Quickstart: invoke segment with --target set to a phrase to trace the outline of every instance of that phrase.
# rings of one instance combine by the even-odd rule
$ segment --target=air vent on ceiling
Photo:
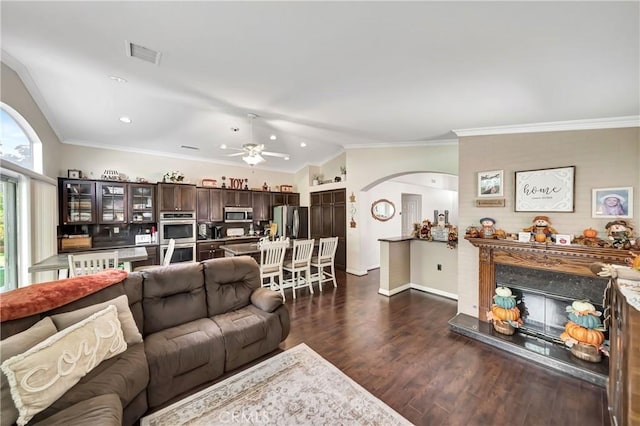
[[[199,147],[197,147],[186,145],[181,145],[181,148],[185,149],[194,150],[199,150]]]
[[[127,56],[134,57],[144,61],[152,63],[158,65],[160,60],[161,53],[137,44],[126,41],[126,52]]]

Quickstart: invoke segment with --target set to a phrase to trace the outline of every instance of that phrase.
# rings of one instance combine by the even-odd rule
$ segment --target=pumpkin
[[[504,297],[508,297],[512,295],[512,294],[511,290],[507,287],[502,286],[498,286],[495,291],[496,295]]]
[[[589,228],[583,230],[583,235],[587,238],[594,238],[597,236],[597,232],[595,229]]]
[[[492,305],[491,311],[494,317],[502,321],[508,320],[509,321],[517,321],[520,317],[520,313],[519,308],[515,307],[508,309],[503,308],[497,305]]]
[[[512,297],[507,297],[496,295],[493,298],[496,304],[501,307],[503,308],[510,309],[515,307],[516,306],[516,302],[515,297],[511,296]]]
[[[595,307],[592,304],[585,300],[581,300],[579,301],[575,301],[572,303],[572,307],[574,311],[580,312],[587,311],[595,311]]]
[[[572,312],[568,315],[570,320],[579,325],[587,328],[592,329],[597,328],[602,326],[602,323],[599,317],[594,315],[589,314],[585,315],[578,315]]]
[[[598,330],[589,329],[581,326],[571,321],[570,321],[565,325],[565,330],[569,336],[582,343],[593,345],[599,347],[604,340],[604,333]]]

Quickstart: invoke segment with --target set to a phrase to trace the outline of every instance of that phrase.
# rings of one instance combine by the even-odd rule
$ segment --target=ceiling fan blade
[[[228,157],[232,157],[246,155],[246,152],[242,151],[243,152],[239,152],[231,154],[227,154]]]
[[[269,156],[285,158],[289,157],[291,157],[287,154],[272,152],[262,151],[264,152],[261,152],[262,155]]]

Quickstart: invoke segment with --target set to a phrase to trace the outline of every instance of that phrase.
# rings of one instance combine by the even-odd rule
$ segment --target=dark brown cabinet
[[[252,207],[252,202],[251,191],[243,190],[223,190],[224,198],[224,207]]]
[[[155,185],[151,184],[129,184],[128,197],[129,195],[129,223],[152,223],[156,222],[155,217]]]
[[[272,200],[271,193],[265,192],[264,193],[258,192],[253,192],[252,195],[253,217],[254,221],[267,221],[272,219]]]
[[[142,266],[159,265],[159,255],[158,246],[146,246],[145,248],[147,252],[148,258],[142,261],[131,262],[132,269]]]
[[[163,183],[158,184],[159,204],[159,211],[196,211],[196,187],[191,185],[177,184],[170,184]]]
[[[197,188],[196,193],[197,199],[196,206],[197,204],[196,212],[197,220],[201,222],[219,222],[223,221],[223,211],[222,190],[218,189],[202,188]]]
[[[60,221],[63,225],[84,224],[90,224],[95,223],[96,210],[95,189],[95,181],[73,180],[68,180],[64,179],[59,181],[60,201]]]
[[[300,206],[300,197],[299,193],[287,193],[282,192],[278,193],[272,193],[272,206],[285,205],[291,205]]]
[[[216,258],[224,257],[224,251],[219,247],[225,243],[219,242],[202,242],[197,244],[196,248],[197,250],[197,261],[201,261]]]
[[[337,269],[346,270],[346,190],[340,188],[339,190],[325,191],[312,193],[310,198],[311,202],[310,211],[311,233],[311,237],[315,239],[338,236],[338,247],[336,252],[335,263]]]
[[[129,186],[127,183],[111,182],[96,182],[97,208],[98,213],[97,218],[97,223],[102,224],[123,224],[128,222],[128,199],[127,195]]]

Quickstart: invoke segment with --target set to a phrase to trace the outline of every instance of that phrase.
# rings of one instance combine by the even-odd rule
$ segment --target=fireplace
[[[452,330],[548,367],[580,378],[601,386],[606,385],[608,372],[608,358],[604,357],[601,363],[590,363],[574,357],[558,338],[568,319],[564,308],[574,300],[587,299],[597,306],[598,310],[602,310],[602,296],[608,280],[600,279],[591,272],[590,266],[598,262],[623,265],[627,252],[623,250],[587,247],[574,245],[564,246],[545,243],[526,243],[496,239],[466,238],[470,243],[479,248],[479,262],[478,281],[479,285],[478,318],[461,313],[449,321]],[[523,312],[524,329],[511,336],[496,333],[488,322],[487,315],[491,308],[496,285],[503,285],[510,288],[523,302],[520,306]]]
[[[588,300],[595,306],[598,311],[603,312],[602,302],[604,293],[608,280],[594,276],[590,277],[502,264],[495,264],[496,286],[509,287],[520,302],[518,306],[522,315],[523,324],[518,331],[552,342],[561,343],[559,336],[563,332],[567,319],[566,306],[570,305],[575,300]]]

